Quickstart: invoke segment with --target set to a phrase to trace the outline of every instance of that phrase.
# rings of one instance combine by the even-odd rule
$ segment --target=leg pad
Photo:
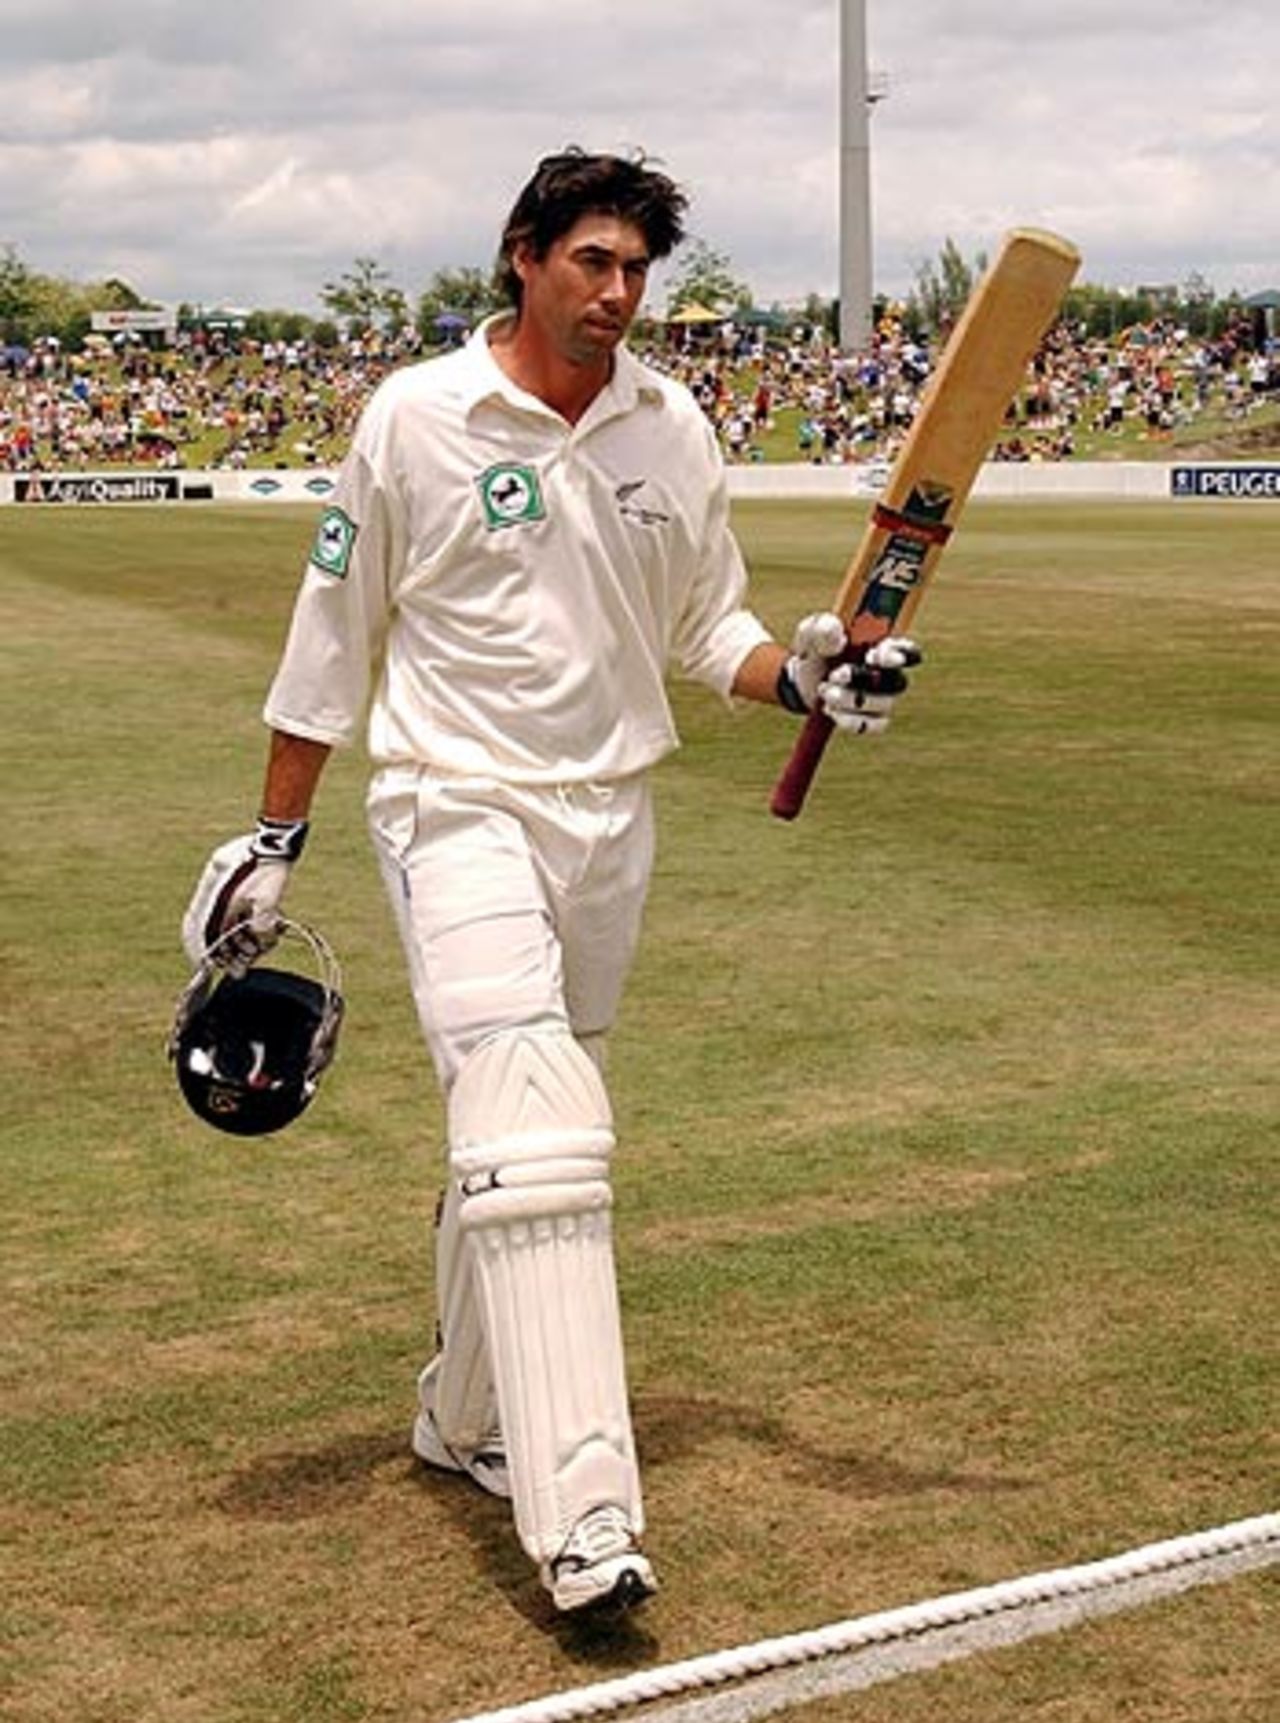
[[[555,1558],[584,1514],[603,1504],[621,1508],[638,1535],[642,1511],[626,1388],[611,1235],[609,1165],[613,1136],[608,1100],[596,1066],[567,1032],[495,1036],[467,1058],[449,1096],[451,1170],[460,1194],[458,1220],[470,1257],[508,1457],[518,1533],[531,1556],[541,1563]]]

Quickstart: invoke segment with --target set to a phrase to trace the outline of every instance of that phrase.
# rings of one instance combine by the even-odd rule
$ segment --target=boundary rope
[[[1203,1532],[1152,1544],[1092,1563],[1048,1571],[806,1631],[693,1658],[459,1719],[456,1723],[568,1723],[700,1689],[714,1687],[874,1647],[882,1647],[1067,1599],[1077,1600],[1163,1574],[1176,1573],[1228,1557],[1248,1555],[1247,1567],[1280,1564],[1280,1513],[1270,1513]]]

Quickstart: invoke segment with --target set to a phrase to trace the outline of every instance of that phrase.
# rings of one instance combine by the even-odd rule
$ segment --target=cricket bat
[[[1073,245],[1052,233],[1026,228],[1007,233],[997,258],[978,283],[929,380],[915,418],[831,606],[847,625],[849,658],[856,661],[879,639],[904,631],[936,567],[980,467],[996,437],[1037,348],[1056,317],[1081,258]],[[776,817],[789,820],[798,815],[834,725],[822,712],[810,714],[774,790],[770,806]]]

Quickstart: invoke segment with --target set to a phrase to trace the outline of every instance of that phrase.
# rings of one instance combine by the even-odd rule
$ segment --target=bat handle
[[[770,803],[771,812],[780,819],[792,821],[801,811],[810,785],[835,726],[832,720],[819,710],[809,715],[794,745],[790,756],[774,788]]]

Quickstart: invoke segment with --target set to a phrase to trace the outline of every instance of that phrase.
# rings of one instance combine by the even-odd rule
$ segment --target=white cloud
[[[153,297],[314,307],[319,289],[360,255],[374,255],[411,294],[440,266],[488,263],[502,216],[536,156],[573,140],[598,149],[643,146],[692,190],[691,230],[728,254],[762,300],[834,291],[837,271],[838,0],[655,0],[622,15],[588,0],[494,0],[479,9],[426,0],[229,0],[202,8],[162,0],[6,0],[0,108],[0,235],[33,267],[86,280],[117,273]],[[1119,282],[1181,279],[1198,270],[1224,289],[1280,284],[1280,247],[1266,213],[1280,158],[1272,73],[1280,43],[1280,14],[1271,0],[1087,0],[1054,6],[1006,0],[867,0],[870,59],[890,80],[871,124],[877,283],[900,292],[949,236],[969,255],[993,248],[1003,227],[1028,221],[1061,229],[1082,244],[1090,279]]]

